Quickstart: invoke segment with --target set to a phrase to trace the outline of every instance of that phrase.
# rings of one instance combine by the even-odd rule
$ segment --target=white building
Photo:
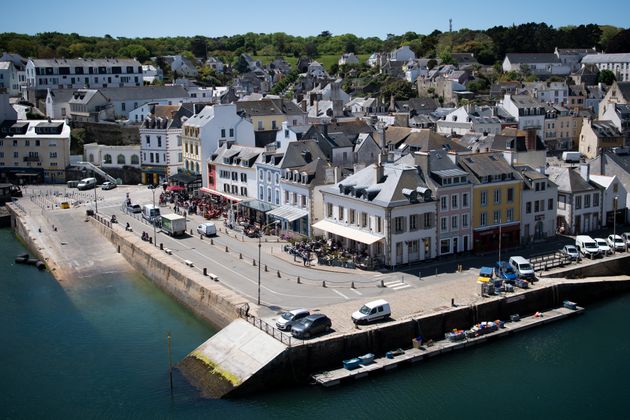
[[[554,75],[567,76],[571,73],[571,65],[563,63],[554,53],[507,53],[502,65],[504,72],[514,71],[522,73],[528,73],[539,76],[546,77]]]
[[[495,116],[493,108],[485,106],[468,106],[460,107],[455,110],[436,122],[436,132],[443,134],[451,134],[464,135],[471,132],[490,134],[498,134],[501,130],[501,120]]]
[[[357,56],[353,53],[345,53],[339,58],[338,63],[339,66],[346,65],[357,65],[359,64],[359,60]]]
[[[126,166],[131,166],[136,168],[140,168],[140,145],[126,145],[114,146],[102,145],[95,143],[84,144],[84,159],[89,162],[97,166],[104,168],[122,168]]]
[[[13,63],[10,61],[0,61],[0,91],[5,90],[11,96],[15,96],[19,95],[20,91],[17,70]]]
[[[308,66],[307,73],[309,75],[316,78],[320,78],[327,77],[328,75],[323,66],[323,65],[316,61],[312,61]]]
[[[0,62],[12,62],[16,70],[17,82],[17,89],[20,93],[26,86],[26,73],[25,69],[27,60],[18,54],[8,53],[4,52],[0,57]]]
[[[402,46],[399,48],[394,50],[389,53],[389,61],[403,61],[405,62],[416,59],[415,53],[411,50],[409,46]]]
[[[521,243],[526,244],[531,242],[542,241],[553,237],[556,233],[556,223],[558,191],[557,185],[550,181],[547,176],[527,166],[515,167],[523,181],[521,204]]]
[[[373,164],[330,187],[321,188],[324,205],[324,219],[312,225],[317,231],[322,232],[331,239],[340,241],[343,247],[352,252],[365,253],[369,258],[367,264],[382,264],[393,267],[433,258],[437,255],[435,217],[437,210],[432,194],[420,176],[416,167],[397,164]]]
[[[616,54],[593,54],[587,55],[582,58],[582,64],[593,64],[597,66],[600,71],[605,70],[609,70],[613,72],[618,82],[625,82],[630,81],[630,53],[618,53]]]
[[[156,81],[163,81],[163,72],[161,68],[157,66],[151,65],[142,65],[143,77],[143,82],[148,84],[152,84]]]
[[[141,64],[136,59],[79,59],[29,59],[26,65],[26,80],[29,88],[37,89],[92,88],[143,86],[143,73]]]
[[[557,220],[556,225],[560,233],[574,235],[585,234],[600,228],[602,222],[601,199],[601,190],[590,182],[590,169],[588,165],[581,165],[579,171],[572,168],[560,168],[550,174],[549,179],[558,186]]]
[[[276,141],[275,147],[278,152],[283,152],[286,150],[289,143],[295,141],[300,140],[302,136],[310,127],[309,125],[292,125],[287,121],[282,121],[282,128],[276,132]]]
[[[256,163],[260,161],[265,148],[235,145],[231,142],[225,142],[207,159],[208,177],[203,179],[203,186],[200,192],[220,197],[232,202],[239,202],[245,199],[256,198],[257,179],[256,174]]]
[[[177,76],[182,76],[188,78],[193,78],[197,76],[198,72],[193,61],[180,55],[174,55],[172,56],[164,56],[163,58],[170,66],[173,73]]]
[[[217,104],[212,106],[207,106],[200,111],[195,106],[195,113],[183,125],[183,131],[181,135],[184,165],[186,171],[202,175],[202,183],[204,187],[208,186],[208,169],[206,163],[214,152],[225,143],[237,144],[251,147],[255,146],[255,137],[252,123],[236,113],[236,104]]]
[[[183,166],[183,155],[181,137],[183,123],[193,114],[193,104],[182,104],[180,105],[155,105],[150,109],[150,114],[144,121],[139,131],[141,146],[142,180],[145,184],[150,183],[156,185],[161,183],[169,177],[177,173]]]
[[[206,61],[206,65],[210,67],[217,73],[223,73],[225,65],[224,64],[219,58],[213,57],[209,57]]]
[[[568,93],[569,95],[568,87],[565,82],[532,82],[530,83],[524,83],[525,87],[533,97],[544,103],[557,105],[568,104]]]
[[[499,102],[499,105],[518,122],[518,128],[524,130],[532,128],[535,129],[539,137],[544,140],[544,124],[546,113],[546,109],[544,104],[538,100],[526,95],[510,95],[506,94],[503,100]]]
[[[612,227],[614,210],[621,210],[627,208],[627,197],[628,191],[619,178],[616,176],[590,175],[590,181],[602,191],[602,225],[605,226]],[[616,206],[615,205],[615,200],[617,201]]]

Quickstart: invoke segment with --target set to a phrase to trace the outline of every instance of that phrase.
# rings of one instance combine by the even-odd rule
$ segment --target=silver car
[[[575,261],[579,260],[580,256],[578,249],[573,245],[566,245],[562,248],[561,252],[565,255],[571,260]]]
[[[293,325],[297,322],[311,314],[307,309],[294,309],[294,310],[283,312],[280,317],[276,322],[276,327],[283,331],[290,331]]]
[[[618,235],[609,235],[607,238],[607,243],[611,249],[612,249],[618,252],[621,252],[625,251],[626,247],[626,243],[622,237]]]

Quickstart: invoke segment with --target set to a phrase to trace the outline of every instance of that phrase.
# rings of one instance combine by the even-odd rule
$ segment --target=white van
[[[204,222],[206,223],[199,224],[197,227],[197,233],[201,234],[205,236],[216,236],[217,233],[215,224],[212,222]]]
[[[599,247],[596,241],[587,235],[577,235],[576,238],[576,246],[577,248],[583,256],[588,257],[592,259],[600,256],[601,252]]]
[[[96,178],[87,178],[80,180],[76,187],[80,190],[88,190],[96,187],[97,186],[97,182]]]
[[[155,221],[160,220],[160,208],[151,204],[145,204],[142,208],[142,217],[146,220],[152,223]]]
[[[528,260],[521,256],[512,256],[509,260],[509,264],[514,270],[517,275],[521,278],[528,279],[532,279],[536,276],[532,265]]]
[[[391,311],[390,304],[386,301],[381,299],[369,302],[364,305],[357,311],[352,314],[352,321],[356,324],[364,323],[368,323],[379,320],[389,318],[391,315]]]

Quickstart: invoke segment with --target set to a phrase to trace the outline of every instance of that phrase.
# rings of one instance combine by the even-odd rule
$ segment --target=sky
[[[0,32],[34,33],[55,31],[66,33],[76,32],[82,35],[125,37],[189,36],[200,35],[212,37],[250,32],[261,33],[284,32],[291,35],[311,36],[326,30],[334,34],[351,33],[361,37],[374,36],[385,38],[388,33],[399,34],[409,31],[426,34],[434,30],[447,31],[449,27],[449,18],[453,18],[453,29],[484,29],[498,25],[506,26],[529,22],[545,22],[555,27],[590,23],[607,24],[623,27],[630,27],[630,0],[608,0],[604,2],[577,0],[569,1],[547,0],[512,1],[504,0],[452,0],[445,2],[410,0],[182,0],[109,0],[105,1],[67,0],[56,2],[48,0],[2,0],[3,16],[21,16],[15,19],[0,18]]]

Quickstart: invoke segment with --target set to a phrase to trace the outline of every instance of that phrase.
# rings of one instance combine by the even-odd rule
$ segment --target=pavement
[[[329,267],[305,267],[301,261],[293,262],[291,257],[281,249],[285,245],[275,237],[252,239],[224,227],[222,221],[215,221],[219,230],[216,238],[200,238],[194,228],[205,219],[195,215],[187,215],[188,229],[194,232],[181,238],[172,238],[146,223],[139,214],[128,214],[122,205],[128,193],[133,203],[142,205],[153,202],[152,192],[145,186],[122,186],[106,192],[100,189],[82,192],[62,186],[37,186],[27,188],[21,202],[32,213],[41,212],[42,224],[56,224],[61,232],[47,232],[43,234],[66,242],[65,249],[82,250],[76,254],[86,253],[91,258],[78,258],[67,255],[63,264],[77,268],[94,265],[97,254],[100,262],[116,255],[111,244],[103,245],[103,241],[90,241],[95,230],[84,222],[86,209],[95,209],[95,196],[99,214],[105,217],[116,216],[121,227],[129,223],[134,233],[140,236],[144,230],[156,238],[155,247],[160,245],[171,250],[173,264],[191,261],[199,272],[204,268],[218,276],[222,284],[255,303],[260,293],[261,308],[258,315],[271,320],[282,310],[301,307],[316,311],[325,309],[333,318],[335,327],[344,330],[355,328],[350,321],[350,314],[364,303],[377,298],[387,299],[392,305],[394,318],[450,307],[452,298],[457,304],[470,305],[481,299],[476,281],[479,267],[494,264],[499,258],[496,253],[483,256],[471,255],[458,255],[413,265],[396,267],[396,271],[375,272]],[[574,239],[569,237],[559,236],[553,239],[509,252],[504,249],[502,258],[507,259],[511,255],[529,256],[557,250]],[[60,209],[61,202],[69,202],[71,209]],[[161,207],[163,215],[173,212],[169,207]],[[457,264],[464,267],[464,272],[456,272]],[[61,237],[64,231],[73,232],[70,236]]]

